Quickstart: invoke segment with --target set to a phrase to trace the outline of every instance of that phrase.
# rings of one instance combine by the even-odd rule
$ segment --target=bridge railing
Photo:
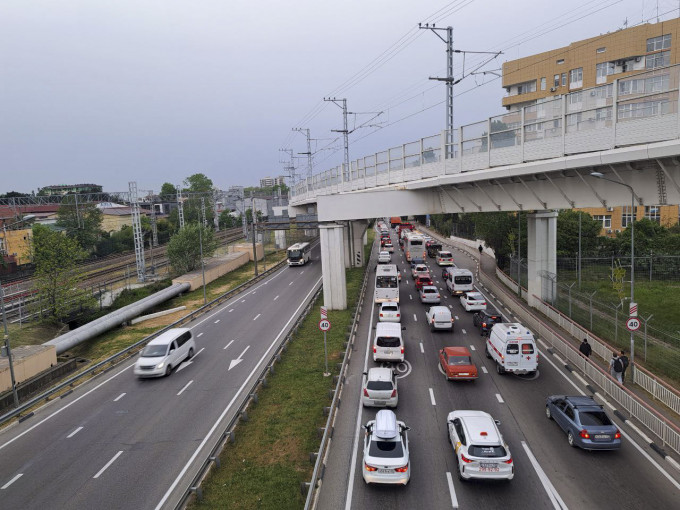
[[[607,150],[623,146],[663,141],[679,138],[678,94],[680,82],[680,65],[656,69],[617,79],[610,83],[569,93],[455,129],[448,143],[446,131],[351,161],[348,170],[341,165],[301,181],[291,188],[291,202],[295,204],[324,195],[379,187],[442,175],[459,173],[595,151]]]

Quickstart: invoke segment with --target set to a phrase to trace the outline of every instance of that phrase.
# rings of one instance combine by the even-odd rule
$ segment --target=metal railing
[[[342,165],[304,179],[290,189],[291,204],[300,203],[318,196],[371,188],[443,175],[554,158],[574,154],[612,149],[617,147],[676,139],[680,137],[678,104],[680,64],[617,79],[611,83],[573,92],[455,129],[447,152],[446,131],[351,161],[349,171]]]

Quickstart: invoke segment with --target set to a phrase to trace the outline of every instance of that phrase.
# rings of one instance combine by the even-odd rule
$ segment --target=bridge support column
[[[548,275],[552,276],[556,274],[556,223],[558,212],[544,211],[528,215],[528,252],[527,256],[528,268],[528,294],[527,299],[529,306],[535,307],[536,303],[534,296],[551,303],[554,301],[554,288],[552,279],[548,278]]]
[[[349,266],[345,267],[363,267],[365,263],[364,258],[364,247],[367,242],[367,237],[368,221],[366,220],[348,221],[347,236],[349,241],[345,248],[347,252],[349,260]]]
[[[343,310],[347,308],[347,297],[345,271],[345,254],[343,226],[336,223],[325,223],[319,225],[324,301],[324,305],[332,310]]]
[[[286,237],[287,231],[285,230],[276,230],[274,231],[275,235],[275,247],[278,249],[283,249],[287,248]]]

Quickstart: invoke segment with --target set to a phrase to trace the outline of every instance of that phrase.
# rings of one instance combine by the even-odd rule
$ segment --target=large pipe
[[[43,344],[44,345],[56,345],[56,354],[60,354],[85,341],[94,338],[111,329],[131,320],[140,315],[145,311],[182,293],[188,291],[190,287],[190,283],[178,283],[171,286],[142,299],[137,302],[126,306],[97,319],[72,331],[70,331]]]

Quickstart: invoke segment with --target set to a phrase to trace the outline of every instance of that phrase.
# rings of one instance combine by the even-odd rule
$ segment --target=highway
[[[322,279],[319,251],[316,247],[311,263],[301,267],[285,268],[188,325],[196,338],[197,349],[193,360],[182,364],[167,378],[140,380],[133,375],[131,360],[79,387],[71,394],[39,409],[30,419],[0,431],[0,505],[4,509],[136,509],[172,508],[183,489],[187,487],[209,450],[209,438],[222,432],[240,403],[248,397],[247,389],[287,332]]]
[[[405,354],[407,363],[396,367],[400,374],[397,418],[410,427],[411,480],[407,486],[365,485],[362,475],[363,424],[374,418],[378,408],[361,408],[360,397],[363,370],[377,365],[370,356],[369,345],[377,317],[376,307],[372,306],[373,284],[369,287],[342,398],[343,404],[336,419],[333,437],[317,508],[325,510],[376,509],[446,509],[457,508],[636,509],[650,507],[662,509],[678,508],[680,499],[679,475],[632,432],[630,428],[615,420],[625,439],[621,451],[589,452],[570,447],[562,430],[544,415],[545,396],[553,394],[580,394],[586,389],[572,374],[561,368],[540,342],[539,374],[533,378],[496,374],[495,366],[484,354],[484,340],[472,323],[472,313],[465,312],[458,298],[450,297],[441,278],[441,269],[429,258],[428,262],[443,297],[442,304],[449,306],[456,317],[454,332],[431,332],[425,321],[426,306],[420,303],[407,264],[392,232],[395,251],[393,258],[403,273],[400,289],[400,300],[406,347]],[[456,409],[476,409],[485,411],[501,422],[500,429],[513,455],[516,476],[509,482],[458,481],[454,454],[447,437],[446,414]],[[437,353],[443,346],[467,345],[479,370],[479,379],[474,382],[448,382],[438,368]],[[476,262],[454,249],[455,264],[474,271]],[[375,266],[376,248],[370,263]]]

